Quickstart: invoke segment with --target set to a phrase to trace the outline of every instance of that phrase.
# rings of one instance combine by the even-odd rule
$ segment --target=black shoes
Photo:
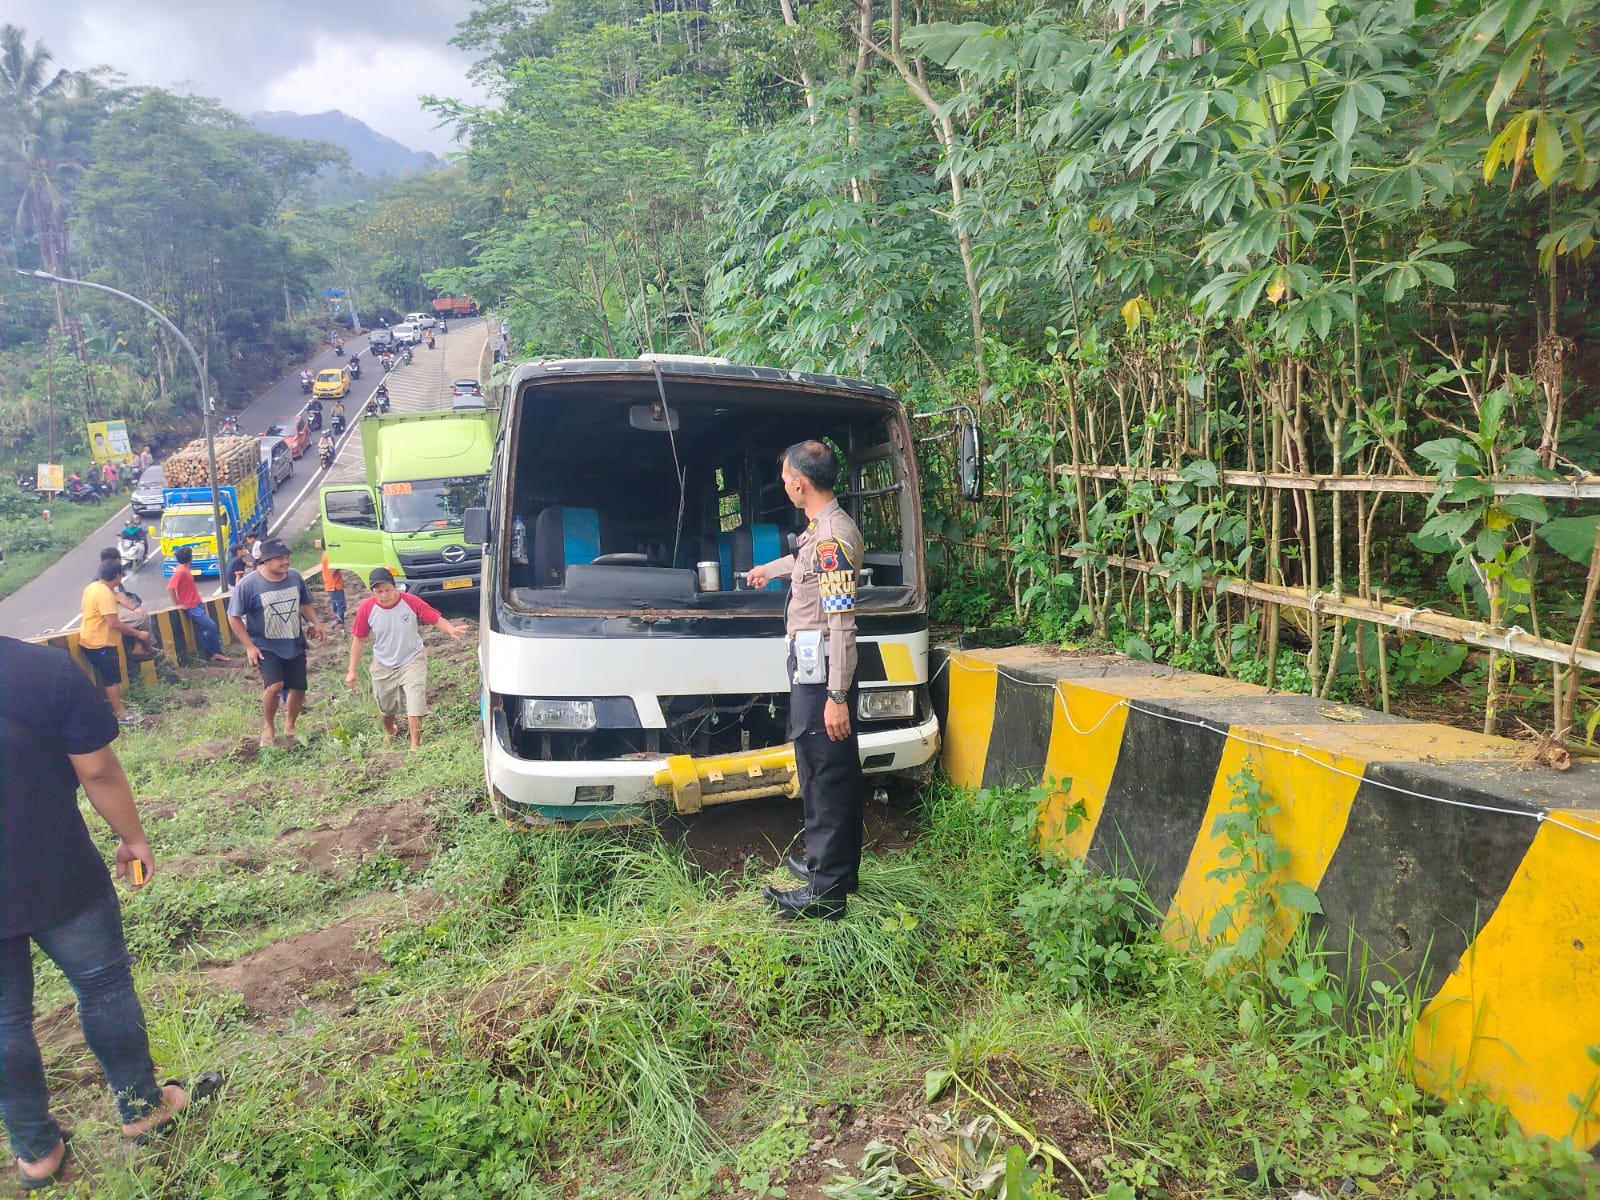
[[[773,906],[779,917],[792,920],[817,919],[836,921],[842,919],[845,914],[846,904],[844,899],[826,899],[813,896],[808,886],[788,891],[780,891],[770,886],[763,890],[763,897]]]
[[[804,884],[810,884],[810,872],[805,860],[797,856],[791,855],[785,858],[783,865],[792,876]],[[851,884],[844,889],[847,894],[855,894],[859,889],[858,884]]]

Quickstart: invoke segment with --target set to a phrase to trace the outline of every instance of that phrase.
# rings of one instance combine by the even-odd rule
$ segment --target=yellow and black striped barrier
[[[1282,876],[1315,889],[1324,913],[1310,918],[1341,971],[1352,932],[1369,971],[1387,969],[1429,998],[1414,1043],[1416,1077],[1439,1095],[1475,1087],[1503,1100],[1526,1130],[1590,1145],[1600,1140],[1600,1067],[1589,1055],[1600,1040],[1600,786],[1600,764],[1581,762],[1563,773],[1533,763],[1525,744],[1111,656],[1070,657],[1042,647],[938,653],[934,689],[943,720],[943,764],[955,782],[971,786],[1044,785],[1053,788],[1042,813],[1041,844],[1142,881],[1174,941],[1189,941],[1237,889],[1207,876],[1224,865],[1215,821],[1234,804],[1234,777],[1248,770],[1278,810],[1264,824],[1290,859]],[[1073,827],[1062,818],[1077,804],[1082,815]]]
[[[161,609],[146,609],[150,616],[150,626],[158,643],[172,660],[182,665],[205,661],[205,656],[200,648],[197,632],[183,609],[169,606]],[[92,678],[94,673],[79,644],[79,631],[47,635],[29,640],[66,650]],[[155,686],[157,679],[154,663],[148,660],[132,662],[119,638],[118,653],[124,679],[133,679],[135,667],[139,678],[148,685]],[[228,595],[203,600],[208,613],[217,624],[222,642],[226,644],[233,639],[227,618]]]

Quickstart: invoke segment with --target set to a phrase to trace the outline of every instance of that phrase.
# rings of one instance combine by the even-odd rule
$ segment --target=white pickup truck
[[[393,342],[396,347],[402,346],[415,345],[420,341],[422,335],[419,327],[408,321],[392,327]]]

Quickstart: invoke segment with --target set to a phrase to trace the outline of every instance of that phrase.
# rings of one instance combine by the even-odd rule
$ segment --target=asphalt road
[[[103,547],[116,545],[116,532],[132,518],[126,502],[114,509],[109,502],[102,505],[107,514],[107,522],[40,575],[0,603],[0,632],[23,639],[77,627],[82,589],[92,579]],[[418,347],[412,367],[397,367],[390,375],[390,394],[395,397],[446,372],[446,366],[466,359],[467,344],[481,348],[485,328],[481,319],[453,321],[433,352]],[[305,510],[317,508],[316,486],[322,482],[314,441],[304,457],[296,461],[294,475],[279,485],[270,530],[296,535],[311,524]],[[242,433],[259,434],[276,422],[291,420],[304,409],[308,400],[300,388],[298,368],[237,413]],[[362,371],[345,402],[350,425],[339,447],[338,460],[349,461],[348,440],[357,433],[355,416],[385,374],[368,353],[366,337],[347,340],[347,351],[360,348]],[[126,587],[152,605],[165,603],[159,546],[152,546],[152,558],[124,581]],[[314,372],[348,361],[327,348],[303,364]],[[203,596],[219,591],[217,580],[200,580]],[[439,393],[428,387],[430,407],[437,406]],[[359,441],[353,459],[359,465]],[[476,374],[474,364],[462,373]],[[62,496],[59,505],[71,503]]]

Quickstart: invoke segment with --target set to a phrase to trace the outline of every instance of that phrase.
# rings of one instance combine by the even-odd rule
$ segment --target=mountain
[[[254,113],[250,118],[252,125],[265,132],[289,138],[329,142],[348,150],[352,169],[364,175],[422,173],[440,169],[440,161],[432,153],[415,151],[376,131],[361,121],[337,110],[311,115],[280,111]]]

